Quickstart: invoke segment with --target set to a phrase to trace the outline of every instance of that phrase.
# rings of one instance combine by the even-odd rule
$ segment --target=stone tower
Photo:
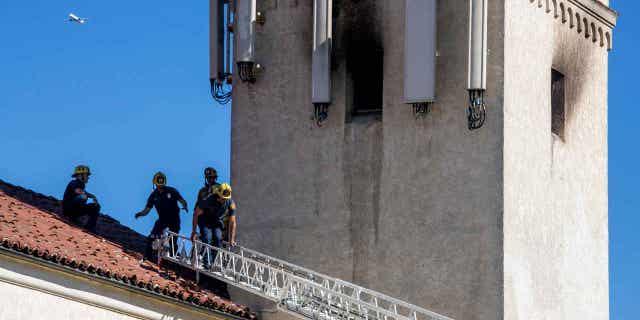
[[[239,210],[239,240],[245,245],[304,266],[369,287],[457,319],[579,319],[608,319],[607,68],[616,16],[604,0],[487,0],[486,119],[483,127],[470,131],[467,124],[470,0],[437,0],[436,98],[426,114],[416,116],[404,99],[405,0],[333,0],[331,67],[331,100],[326,121],[319,128],[310,118],[312,114],[312,49],[314,38],[314,0],[260,0],[256,8],[265,23],[254,25],[253,54],[263,69],[254,83],[242,82],[233,75],[231,180]]]

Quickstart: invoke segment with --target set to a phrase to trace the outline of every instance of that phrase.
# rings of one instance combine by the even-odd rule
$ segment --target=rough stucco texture
[[[333,101],[328,122],[320,129],[310,120],[312,13],[311,1],[280,0],[259,2],[257,9],[265,13],[267,24],[257,27],[256,60],[266,68],[264,73],[253,86],[235,82],[232,115],[232,179],[235,197],[241,210],[239,240],[246,245],[322,272],[361,284],[458,319],[502,319],[502,71],[503,3],[492,0],[489,39],[489,118],[484,128],[470,133],[466,127],[466,90],[468,1],[440,1],[438,11],[439,43],[437,102],[428,117],[415,119],[409,106],[403,103],[403,44],[404,6],[395,0],[373,1],[334,1]],[[371,23],[370,35],[384,49],[384,108],[382,117],[350,117],[350,76],[344,58],[349,47],[347,32],[361,32],[349,25],[354,13],[366,12],[371,20],[359,22],[361,26]]]
[[[573,28],[528,1],[506,1],[504,147],[504,287],[505,319],[608,319],[607,148],[607,52]],[[564,141],[551,134],[550,80],[552,67],[566,76]]]

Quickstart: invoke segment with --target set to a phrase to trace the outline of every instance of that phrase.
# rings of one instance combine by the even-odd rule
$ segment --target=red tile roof
[[[3,249],[31,255],[49,263],[55,263],[86,273],[160,295],[177,299],[183,302],[253,320],[256,316],[249,312],[248,308],[230,302],[197,285],[194,281],[182,277],[171,270],[159,269],[157,265],[149,262],[140,264],[141,254],[147,238],[120,224],[113,218],[101,214],[96,235],[72,224],[60,215],[60,208],[58,199],[15,186],[0,180],[0,254]]]

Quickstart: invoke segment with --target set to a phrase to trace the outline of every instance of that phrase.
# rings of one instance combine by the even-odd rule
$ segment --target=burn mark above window
[[[564,140],[565,114],[565,76],[560,72],[552,68],[551,75],[551,132]]]

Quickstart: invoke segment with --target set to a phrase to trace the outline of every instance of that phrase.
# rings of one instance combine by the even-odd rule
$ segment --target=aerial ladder
[[[159,262],[168,261],[194,271],[198,281],[201,275],[209,276],[276,303],[279,310],[301,319],[324,320],[453,320],[445,316],[351,283],[319,273],[238,245],[231,246],[227,243],[217,247],[171,232],[167,231],[157,244]]]

